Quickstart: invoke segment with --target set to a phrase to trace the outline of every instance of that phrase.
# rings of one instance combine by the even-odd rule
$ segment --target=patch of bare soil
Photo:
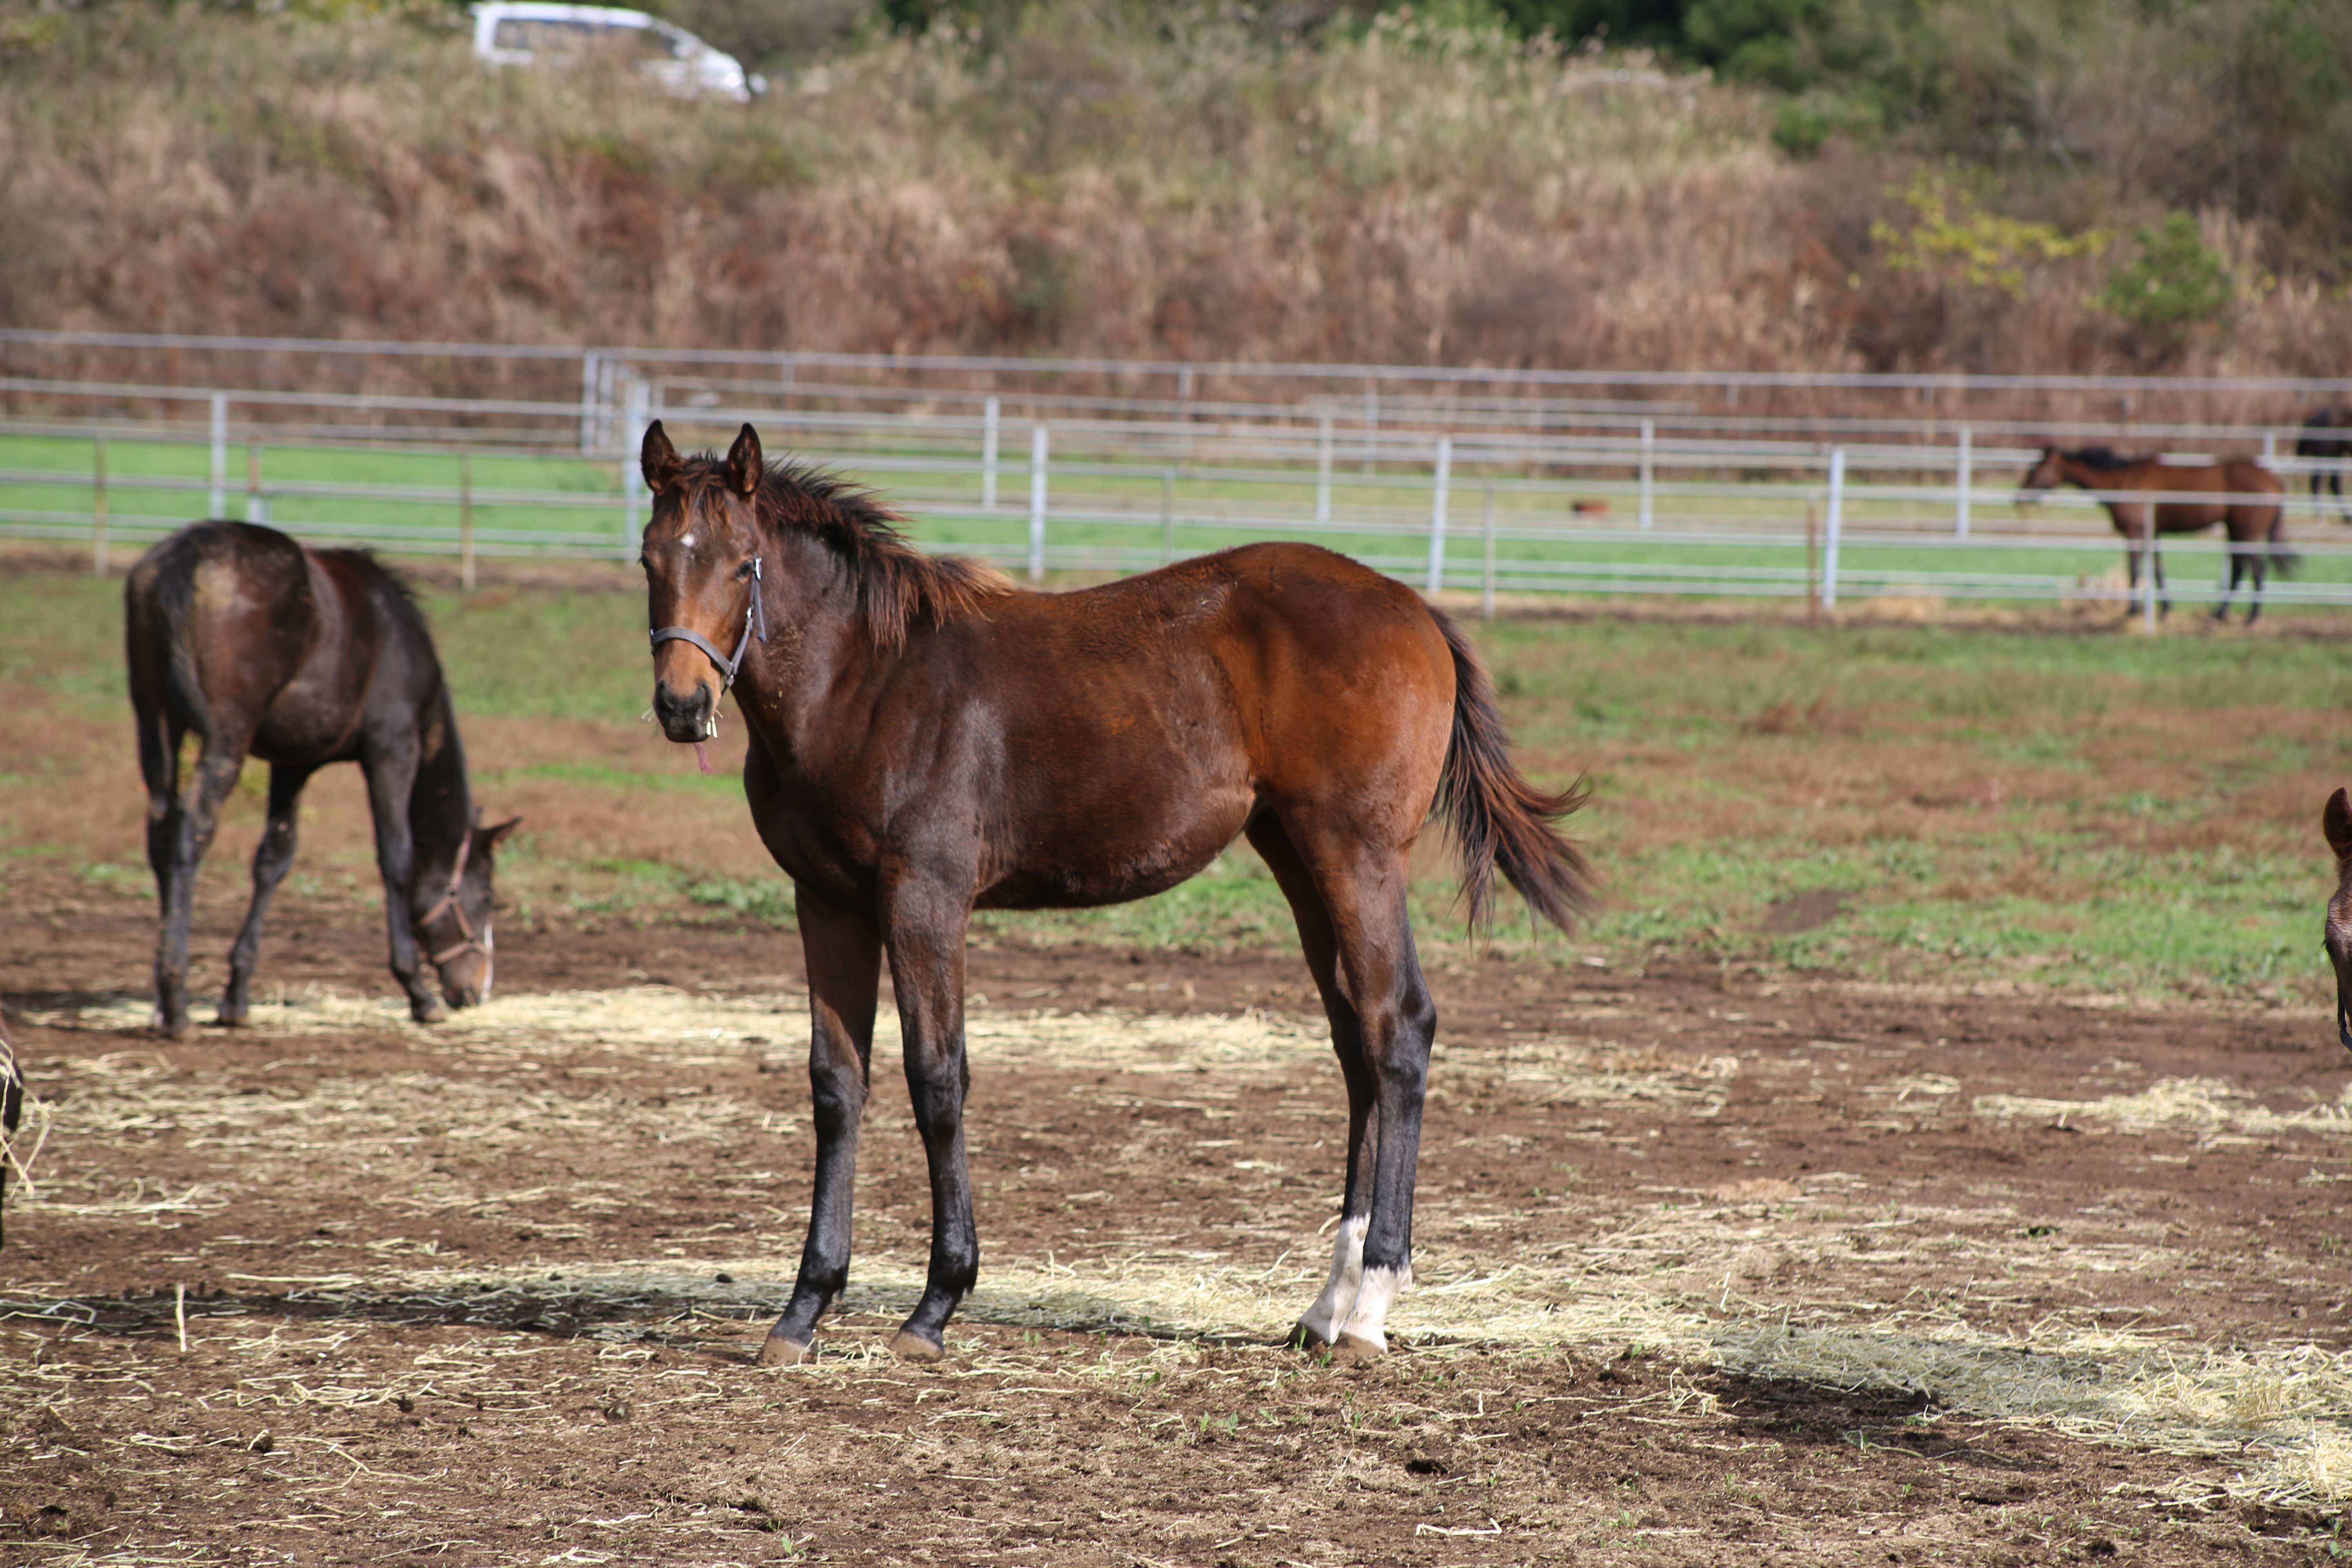
[[[1396,1352],[1371,1368],[1331,1367],[1276,1342],[1318,1279],[1339,1179],[1342,1095],[1297,959],[988,948],[973,953],[971,1144],[987,1276],[937,1369],[898,1366],[881,1349],[920,1279],[929,1209],[919,1151],[884,1046],[863,1155],[856,1284],[813,1365],[761,1372],[749,1357],[788,1288],[804,1216],[809,1142],[797,943],[766,930],[663,925],[501,942],[501,1000],[446,1029],[418,1029],[355,998],[387,996],[377,932],[327,906],[281,905],[257,1027],[169,1046],[136,1028],[151,931],[140,900],[93,896],[77,911],[20,906],[0,916],[0,990],[49,1120],[32,1199],[12,1195],[0,1292],[0,1563],[200,1562],[488,1563],[859,1562],[1249,1564],[1796,1562],[2306,1561],[2336,1549],[2347,1352],[2345,1060],[2317,1011],[2143,1010],[2104,999],[1776,983],[1661,963],[1640,974],[1465,954],[1433,973],[1444,1020],[1422,1167],[1416,1283],[1395,1311]],[[216,956],[236,911],[208,908],[196,947]]]

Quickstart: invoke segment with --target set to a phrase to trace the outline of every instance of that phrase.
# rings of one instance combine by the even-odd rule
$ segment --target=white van
[[[636,61],[637,70],[672,94],[683,97],[717,96],[744,102],[766,86],[759,76],[747,74],[738,61],[672,25],[638,11],[601,6],[549,3],[542,0],[490,0],[473,5],[475,54],[495,65],[560,64],[595,49],[611,49]]]

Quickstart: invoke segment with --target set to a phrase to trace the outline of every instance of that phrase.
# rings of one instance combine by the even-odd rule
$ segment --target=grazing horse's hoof
[[[1294,1324],[1285,1342],[1288,1348],[1311,1352],[1328,1348],[1330,1342],[1302,1320]]]
[[[1383,1342],[1343,1331],[1331,1347],[1332,1359],[1339,1363],[1358,1364],[1379,1360],[1386,1354],[1386,1347]]]
[[[757,1355],[756,1364],[762,1367],[798,1365],[814,1358],[814,1350],[811,1344],[792,1340],[782,1335],[772,1332],[765,1339]]]
[[[412,1001],[412,1016],[414,1021],[422,1024],[436,1024],[446,1020],[448,1011],[437,1001]]]
[[[893,1354],[902,1361],[918,1363],[935,1363],[944,1359],[945,1353],[943,1343],[927,1339],[911,1331],[903,1329],[892,1337],[889,1347]]]

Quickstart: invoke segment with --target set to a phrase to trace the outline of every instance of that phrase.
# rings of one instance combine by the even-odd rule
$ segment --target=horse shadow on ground
[[[53,1326],[61,1337],[91,1336],[170,1344],[227,1320],[251,1321],[261,1333],[292,1324],[469,1327],[497,1332],[646,1345],[725,1363],[750,1365],[757,1355],[759,1331],[777,1310],[769,1302],[740,1300],[723,1305],[673,1292],[572,1289],[552,1270],[546,1281],[463,1284],[430,1292],[320,1291],[239,1292],[205,1284],[188,1292],[160,1289],[58,1299],[0,1299],[0,1320],[22,1327]],[[2013,1505],[2032,1495],[2032,1482],[2015,1479],[2061,1469],[2057,1461],[2026,1451],[1999,1453],[1982,1442],[2002,1440],[1984,1432],[1965,1439],[1937,1421],[1935,1402],[1911,1390],[1832,1387],[1792,1378],[1762,1379],[1716,1370],[1684,1374],[1716,1395],[1718,1410],[1742,1436],[1796,1447],[1848,1448],[2010,1476],[2006,1483],[1990,1479],[1969,1500]],[[1260,1334],[1202,1331],[1137,1321],[1128,1306],[1099,1299],[1090,1314],[1072,1300],[1056,1301],[1057,1331],[1232,1349],[1270,1348],[1283,1342]],[[1585,1362],[1563,1350],[1561,1368],[1574,1382],[1622,1380],[1611,1363]],[[1011,1304],[965,1313],[971,1324],[1018,1328],[1038,1326]],[[896,1321],[877,1307],[849,1316],[872,1317],[878,1331]],[[866,1350],[846,1347],[824,1360],[858,1361]]]

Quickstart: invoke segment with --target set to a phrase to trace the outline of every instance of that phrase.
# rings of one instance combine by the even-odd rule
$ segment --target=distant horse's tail
[[[2289,577],[2300,565],[2303,558],[2291,548],[2284,533],[2285,521],[2285,509],[2282,504],[2268,532],[2266,541],[2270,572],[2280,578]]]
[[[1464,889],[1472,925],[1486,921],[1497,867],[1539,917],[1565,931],[1593,904],[1592,874],[1582,854],[1550,826],[1580,807],[1589,794],[1580,781],[1563,794],[1549,795],[1535,789],[1512,764],[1490,678],[1478,657],[1450,616],[1432,609],[1455,664],[1456,692],[1450,742],[1441,782],[1438,802],[1456,837],[1464,861]]]

